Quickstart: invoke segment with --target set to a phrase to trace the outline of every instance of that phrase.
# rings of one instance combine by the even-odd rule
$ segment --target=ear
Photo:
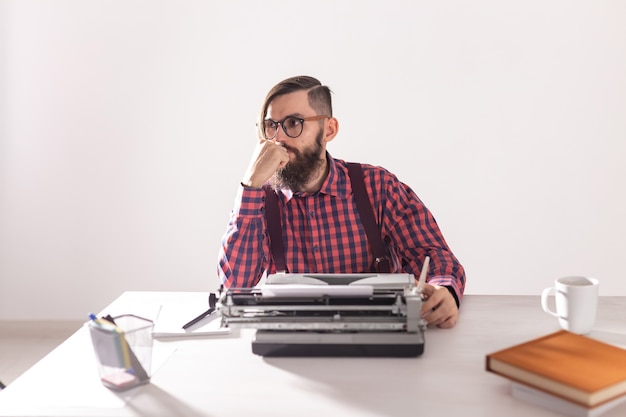
[[[325,123],[325,126],[324,139],[326,143],[331,141],[334,139],[338,132],[339,126],[338,121],[336,118],[332,117]]]

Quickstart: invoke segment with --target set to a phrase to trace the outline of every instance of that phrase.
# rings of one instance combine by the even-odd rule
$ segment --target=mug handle
[[[548,305],[548,298],[549,296],[553,296],[556,292],[556,288],[552,287],[551,288],[547,288],[543,290],[541,298],[541,302],[543,310],[547,313],[552,315],[558,318],[558,314],[554,311],[550,310],[549,306]]]

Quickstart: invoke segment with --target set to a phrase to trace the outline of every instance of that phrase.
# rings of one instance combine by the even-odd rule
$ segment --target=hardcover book
[[[512,380],[590,408],[597,406],[626,394],[626,350],[588,337],[568,332],[564,330],[486,355],[486,370],[508,378]]]
[[[591,408],[570,401],[520,383],[512,382],[511,390],[513,397],[540,407],[574,417],[598,417],[618,407],[622,407],[625,411],[619,410],[619,414],[623,416],[626,414],[626,396],[622,396]]]

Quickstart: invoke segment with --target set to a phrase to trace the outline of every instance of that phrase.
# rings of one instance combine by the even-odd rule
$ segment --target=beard
[[[299,191],[311,180],[318,170],[323,164],[324,160],[322,157],[323,148],[322,146],[323,130],[320,130],[312,147],[302,151],[286,146],[287,149],[295,154],[295,159],[291,161],[277,171],[270,179],[270,183],[274,189],[288,188],[293,191]]]

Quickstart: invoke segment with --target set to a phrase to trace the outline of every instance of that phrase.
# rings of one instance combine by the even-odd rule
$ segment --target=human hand
[[[421,312],[422,318],[426,321],[429,326],[436,326],[442,328],[451,328],[456,324],[458,317],[458,308],[455,299],[446,287],[435,285],[425,284],[422,294],[424,299]]]
[[[261,140],[255,149],[248,168],[241,183],[245,186],[256,188],[260,188],[277,170],[285,166],[289,161],[289,155],[285,147],[281,145],[274,140]]]

